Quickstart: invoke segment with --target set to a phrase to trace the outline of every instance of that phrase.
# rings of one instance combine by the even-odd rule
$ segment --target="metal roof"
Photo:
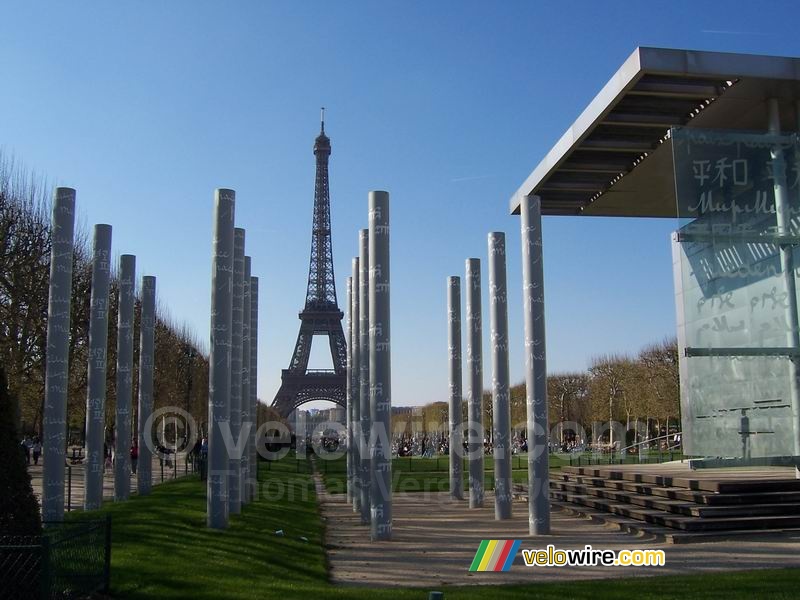
[[[542,199],[542,212],[546,215],[566,215],[675,217],[675,203],[670,128],[675,126],[764,131],[767,123],[766,99],[779,98],[782,130],[797,130],[800,117],[800,58],[650,48],[642,47],[636,49],[528,177],[511,199],[510,210],[518,215],[520,201],[525,195],[538,194]]]

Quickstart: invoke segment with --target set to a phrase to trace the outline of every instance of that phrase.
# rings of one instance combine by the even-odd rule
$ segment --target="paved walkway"
[[[567,510],[555,508],[552,514],[552,535],[535,538],[526,536],[528,529],[527,504],[515,501],[513,519],[506,521],[494,521],[493,496],[487,495],[484,509],[470,510],[466,502],[454,502],[444,493],[416,493],[394,494],[393,541],[370,543],[368,528],[362,525],[342,494],[332,495],[320,489],[321,510],[326,522],[325,542],[331,567],[331,578],[335,583],[353,585],[423,586],[516,583],[675,574],[688,574],[697,572],[785,567],[800,567],[800,535],[780,536],[770,540],[697,543],[688,545],[667,544],[621,532],[616,528],[573,515]],[[664,549],[667,564],[663,567],[526,567],[519,552],[510,571],[505,573],[471,573],[467,570],[482,539],[522,539],[521,548],[544,549],[551,543],[558,549],[579,549],[589,544],[596,549]]]
[[[84,464],[80,463],[67,466],[65,473],[65,510],[82,510],[84,497]],[[41,503],[42,480],[42,458],[37,466],[32,463],[28,467],[28,471],[31,476],[34,494]],[[163,469],[163,480],[167,481],[177,477],[182,477],[185,473],[185,453],[178,453],[177,470],[165,465]],[[107,469],[104,475],[103,484],[103,500],[111,500],[114,496],[114,484],[113,469]],[[158,458],[154,458],[152,469],[152,484],[156,485],[162,483],[162,468]],[[136,475],[132,474],[130,479],[131,493],[136,493],[137,487]],[[191,475],[191,464],[188,471]]]

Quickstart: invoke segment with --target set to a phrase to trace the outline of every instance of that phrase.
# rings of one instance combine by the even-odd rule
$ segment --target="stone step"
[[[682,544],[737,540],[750,542],[757,541],[783,539],[789,536],[798,535],[800,529],[794,528],[762,529],[758,530],[746,529],[739,529],[720,531],[683,531],[620,516],[581,505],[555,500],[553,505],[564,511],[604,524],[613,526],[624,532],[638,536],[652,538],[657,541],[673,544]]]
[[[800,515],[775,515],[699,518],[695,516],[685,516],[613,501],[589,495],[575,494],[569,492],[551,491],[551,497],[557,500],[578,504],[644,522],[671,528],[689,531],[714,531],[738,529],[779,529],[800,527]]]
[[[608,480],[603,478],[578,475],[561,474],[559,481],[572,482],[597,487],[632,492],[637,494],[657,496],[672,499],[712,505],[785,503],[800,502],[800,491],[751,492],[734,494],[724,494],[702,491],[694,491],[676,487],[661,487],[656,485],[644,483],[638,483],[622,480]]]
[[[633,470],[608,468],[578,467],[567,467],[562,467],[561,472],[566,475],[598,477],[608,480],[621,480],[656,485],[662,487],[671,487],[684,488],[688,490],[703,491],[718,493],[739,493],[789,491],[800,491],[800,479],[747,478],[718,480],[693,478],[684,476],[673,476],[666,474],[645,473]]]
[[[680,515],[704,518],[717,518],[780,515],[800,515],[800,502],[753,504],[746,505],[738,504],[709,505],[676,499],[669,499],[657,496],[618,491],[601,487],[594,487],[568,482],[551,482],[551,489],[572,493],[578,495],[591,496],[621,503],[630,504],[646,508]]]

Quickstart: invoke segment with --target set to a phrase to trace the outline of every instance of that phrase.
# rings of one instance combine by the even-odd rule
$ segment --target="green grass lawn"
[[[323,598],[427,599],[427,589],[374,589],[334,586],[329,583],[323,546],[323,525],[318,512],[313,484],[306,462],[288,458],[261,468],[259,475],[262,497],[231,518],[229,529],[217,532],[205,528],[205,486],[195,476],[157,486],[149,497],[134,496],[125,503],[106,503],[99,513],[112,515],[112,594],[114,598],[188,599]],[[665,598],[718,598],[728,600],[759,597],[794,598],[800,581],[800,570],[789,569],[708,575],[526,585],[458,587],[444,589],[446,599],[542,598],[546,599]],[[279,528],[286,532],[282,538],[274,534]]]
[[[407,457],[392,459],[392,471],[393,491],[402,492],[420,492],[449,491],[449,459],[445,456],[435,458]],[[344,493],[346,482],[346,464],[343,456],[326,460],[318,459],[318,466],[326,485],[327,490],[331,493]],[[527,483],[527,455],[513,455],[512,460],[512,478],[515,483]],[[484,456],[484,486],[488,491],[494,488],[493,456]],[[556,471],[570,464],[569,455],[551,454],[548,459],[551,472]],[[586,454],[581,457],[581,464],[585,466],[591,460],[593,464],[608,464],[608,455],[597,456]],[[463,489],[468,490],[468,466],[465,460],[463,468]],[[628,462],[635,462],[637,458],[629,455]],[[653,461],[658,456],[658,452],[652,452]],[[577,465],[577,458],[573,457],[572,465]],[[676,460],[681,455],[675,454]]]
[[[392,463],[392,472],[393,490],[397,492],[422,492],[449,491],[449,465],[447,457],[431,458],[393,458]],[[318,466],[326,485],[327,490],[331,493],[344,493],[346,481],[346,464],[344,458],[338,458],[331,460],[318,460]],[[514,456],[512,462],[512,480],[517,483],[527,483],[527,456]],[[484,481],[485,489],[490,490],[494,488],[493,471],[493,457],[487,456],[484,461]],[[556,455],[550,455],[550,470],[556,470],[569,462]],[[468,490],[468,465],[464,463],[463,489]]]

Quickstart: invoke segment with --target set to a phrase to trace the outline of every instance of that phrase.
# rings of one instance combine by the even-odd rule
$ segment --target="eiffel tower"
[[[328,162],[331,151],[330,139],[324,134],[324,108],[322,108],[321,131],[315,141],[313,151],[316,158],[316,173],[311,252],[305,308],[299,313],[301,326],[289,368],[282,370],[282,384],[272,404],[282,417],[288,417],[292,411],[302,404],[317,400],[329,400],[341,406],[346,407],[346,343],[341,322],[344,316],[337,303],[333,266],[328,171]],[[328,336],[333,366],[333,370],[309,370],[308,365],[312,341],[315,334]]]

